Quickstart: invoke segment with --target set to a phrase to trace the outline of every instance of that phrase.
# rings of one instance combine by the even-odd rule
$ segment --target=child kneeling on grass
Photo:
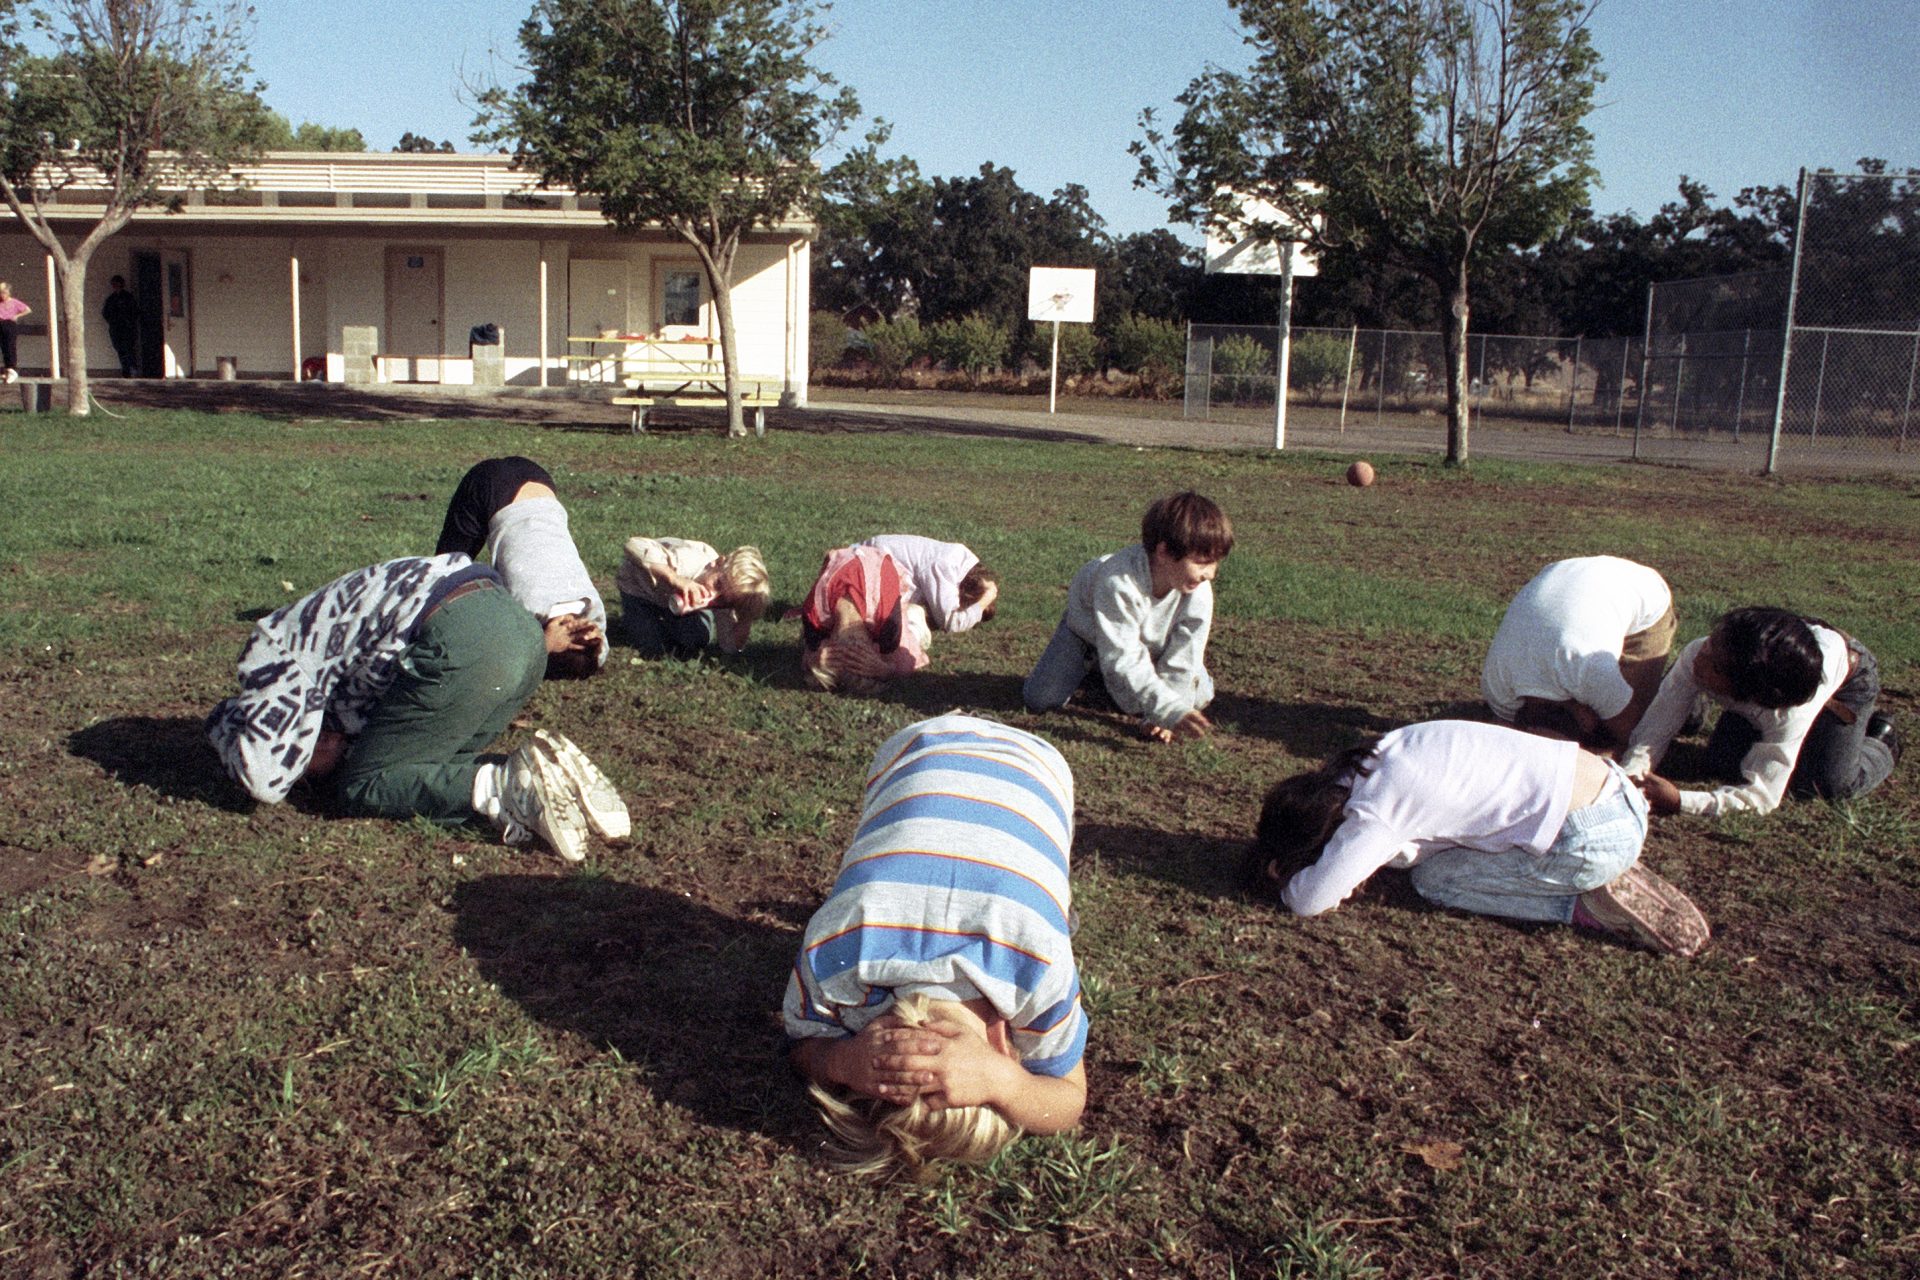
[[[803,679],[817,689],[864,695],[874,694],[888,681],[926,667],[930,633],[925,608],[911,602],[911,584],[892,556],[878,547],[863,544],[830,551],[803,607],[797,611],[803,628],[801,659]]]
[[[1716,816],[1733,811],[1772,812],[1787,794],[1843,799],[1865,794],[1887,780],[1898,760],[1902,743],[1891,720],[1876,710],[1880,687],[1876,657],[1862,644],[1829,624],[1775,608],[1746,607],[1722,615],[1708,635],[1683,648],[1631,738],[1625,759],[1627,773],[1638,780],[1654,813]],[[1725,707],[1707,743],[1707,769],[1721,785],[1705,790],[1683,790],[1653,772],[1701,696]]]
[[[301,779],[329,780],[344,811],[353,816],[422,817],[445,826],[481,821],[503,831],[508,844],[524,843],[537,835],[569,861],[583,860],[588,828],[611,840],[630,834],[630,816],[616,789],[572,742],[544,731],[508,755],[482,755],[541,684],[555,645],[569,644],[510,595],[494,569],[455,555],[395,560],[354,571],[259,620],[237,660],[240,693],[218,704],[205,728],[229,775],[262,803],[282,802]]]
[[[1183,492],[1154,502],[1143,517],[1141,543],[1086,563],[1071,581],[1064,618],[1022,688],[1027,709],[1039,714],[1064,706],[1096,669],[1119,710],[1140,718],[1144,734],[1159,741],[1205,736],[1213,726],[1203,713],[1215,690],[1204,663],[1213,607],[1212,580],[1234,544],[1231,524],[1217,505],[1197,493]]]
[[[1402,728],[1273,787],[1266,799],[1244,872],[1250,891],[1277,898],[1297,915],[1310,916],[1334,909],[1381,867],[1410,868],[1413,887],[1422,897],[1446,907],[1512,919],[1573,924],[1624,936],[1650,949],[1686,957],[1705,946],[1710,930],[1697,908],[1678,889],[1638,864],[1647,828],[1647,804],[1618,766],[1570,741],[1477,722],[1435,721]]]
[[[732,655],[743,651],[752,628],[764,615],[771,597],[769,576],[759,549],[741,545],[723,556],[711,545],[690,538],[634,536],[626,541],[616,583],[622,599],[622,628],[643,657],[693,658],[712,646]]]
[[[485,550],[507,591],[540,621],[547,633],[548,679],[588,677],[603,668],[607,652],[605,607],[571,537],[567,512],[558,499],[552,476],[536,462],[521,456],[486,459],[469,469],[457,486],[445,516],[434,555],[460,554],[476,560]]]
[[[931,1177],[939,1161],[985,1162],[1023,1133],[1052,1134],[1076,1126],[1085,1105],[1084,1051],[1087,1027],[1070,939],[1069,851],[1073,824],[1073,781],[1063,757],[1039,737],[992,721],[952,714],[910,725],[881,745],[870,768],[861,820],[830,897],[808,922],[787,989],[782,1013],[794,1059],[836,1140],[835,1164],[862,1175]]]

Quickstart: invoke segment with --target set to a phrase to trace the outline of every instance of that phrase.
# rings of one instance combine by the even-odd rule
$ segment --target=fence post
[[[1640,379],[1637,398],[1635,431],[1631,457],[1637,461],[1639,457],[1641,433],[1648,393],[1649,366],[1652,344],[1652,324],[1655,285],[1649,284],[1648,290],[1645,322],[1643,328],[1643,346]]]
[[[1630,367],[1631,351],[1631,337],[1622,336],[1622,355],[1621,366],[1616,388],[1616,408],[1615,435],[1617,439],[1621,432],[1624,412],[1624,397],[1625,381]]]
[[[1810,430],[1809,443],[1816,441],[1824,393],[1824,375],[1826,370],[1828,353],[1830,348],[1831,330],[1823,332],[1822,351],[1816,381],[1816,391],[1814,409]]]
[[[1773,419],[1764,473],[1770,475],[1775,473],[1782,432],[1791,362],[1793,333],[1810,184],[1808,172],[1803,166],[1799,174],[1798,204],[1787,306],[1783,324],[1781,364]]]
[[[1383,329],[1380,332],[1380,352],[1376,375],[1377,388],[1376,425],[1377,430],[1384,422],[1384,396],[1386,381],[1386,367],[1387,330]]]
[[[1736,411],[1733,428],[1733,437],[1735,444],[1739,441],[1742,421],[1744,413],[1744,400],[1745,384],[1748,372],[1751,332],[1751,328],[1743,330],[1743,353],[1736,400]]]
[[[1678,422],[1679,418],[1687,350],[1687,334],[1682,333],[1679,338],[1679,345],[1675,363],[1675,370],[1673,386],[1673,406],[1669,430],[1670,437],[1677,437],[1679,432]]]
[[[1581,352],[1582,336],[1576,336],[1569,393],[1568,422],[1566,430],[1571,435],[1574,431],[1574,419],[1577,397]]]
[[[1343,381],[1342,397],[1339,422],[1339,431],[1344,434],[1344,431],[1357,339],[1357,323],[1350,327],[1350,342],[1345,377]]]
[[[1900,438],[1897,447],[1897,451],[1904,452],[1914,397],[1916,372],[1920,372],[1920,332],[1916,332],[1914,354],[1910,363],[1910,372],[1902,418]]]

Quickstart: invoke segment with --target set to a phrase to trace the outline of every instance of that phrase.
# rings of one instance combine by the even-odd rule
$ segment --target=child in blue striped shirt
[[[1053,747],[1031,734],[983,719],[950,714],[907,727],[880,746],[870,770],[861,822],[829,899],[810,919],[788,986],[782,1014],[795,1059],[840,1146],[838,1164],[861,1174],[927,1176],[938,1160],[986,1161],[1024,1132],[1056,1133],[1077,1125],[1085,1103],[1084,1050],[1087,1028],[1069,936],[1073,784],[1068,766]]]

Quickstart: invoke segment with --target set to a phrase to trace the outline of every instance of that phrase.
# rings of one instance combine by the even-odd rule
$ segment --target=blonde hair
[[[803,646],[801,656],[803,682],[816,689],[829,692],[837,692],[858,696],[872,696],[880,692],[883,686],[878,679],[839,672],[832,644],[827,642],[815,647]]]
[[[720,578],[725,590],[726,604],[742,622],[756,623],[764,616],[771,598],[770,578],[758,547],[747,545],[736,548],[722,557]]]
[[[906,1106],[863,1097],[848,1100],[815,1083],[808,1088],[834,1140],[828,1149],[829,1163],[842,1172],[884,1180],[903,1177],[922,1183],[938,1175],[941,1160],[983,1165],[1021,1137],[1022,1130],[989,1105],[933,1109],[922,1096]],[[922,992],[897,1000],[891,1012],[907,1027],[925,1026],[931,1019],[930,1000]]]

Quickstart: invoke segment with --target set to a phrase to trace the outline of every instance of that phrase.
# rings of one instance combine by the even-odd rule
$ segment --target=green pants
[[[476,591],[445,603],[428,617],[411,647],[401,657],[395,682],[370,712],[364,729],[351,740],[338,776],[343,811],[356,816],[421,817],[454,826],[474,818],[471,793],[482,751],[499,736],[542,681],[547,660],[541,624],[503,589],[498,587]]]

